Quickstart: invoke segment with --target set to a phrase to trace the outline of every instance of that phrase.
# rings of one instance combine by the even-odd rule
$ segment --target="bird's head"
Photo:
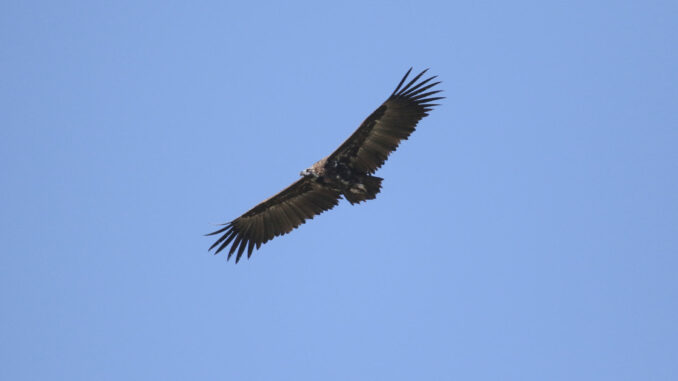
[[[300,176],[307,177],[311,176],[309,177],[318,178],[319,176],[319,174],[315,168],[315,165],[301,171]]]

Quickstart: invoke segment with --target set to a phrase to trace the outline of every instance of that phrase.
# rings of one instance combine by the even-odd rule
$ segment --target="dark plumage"
[[[336,206],[342,196],[352,204],[374,199],[381,189],[381,178],[372,175],[387,159],[390,153],[415,130],[417,123],[431,111],[435,101],[444,97],[433,96],[442,90],[429,90],[441,82],[431,82],[435,76],[419,81],[428,69],[423,71],[403,86],[412,69],[410,68],[389,98],[372,113],[351,136],[332,153],[301,172],[302,178],[277,194],[262,202],[241,216],[228,223],[222,228],[207,235],[223,234],[209,249],[217,248],[215,254],[226,248],[231,243],[228,259],[237,251],[236,264],[246,249],[249,258],[255,248],[277,236],[285,234],[317,215]]]

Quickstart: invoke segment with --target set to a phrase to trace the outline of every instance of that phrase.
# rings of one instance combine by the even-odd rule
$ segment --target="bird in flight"
[[[286,234],[315,216],[335,207],[342,196],[351,204],[374,199],[381,189],[382,178],[373,175],[384,163],[391,152],[395,151],[401,141],[407,139],[422,118],[438,104],[432,103],[445,97],[434,96],[442,90],[432,90],[439,82],[431,82],[436,76],[419,81],[428,69],[424,70],[405,84],[412,68],[410,68],[388,99],[366,118],[357,130],[332,153],[301,172],[301,178],[277,194],[265,200],[239,217],[223,225],[224,227],[207,235],[221,235],[208,250],[216,249],[215,255],[231,244],[227,260],[237,251],[236,264],[247,249],[248,259],[254,250],[275,237]]]

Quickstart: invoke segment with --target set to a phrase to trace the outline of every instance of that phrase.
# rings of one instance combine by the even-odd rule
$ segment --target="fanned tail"
[[[380,192],[381,186],[382,178],[375,176],[366,176],[362,179],[362,183],[353,185],[352,187],[343,194],[347,201],[353,204],[368,200],[375,199],[377,194]]]

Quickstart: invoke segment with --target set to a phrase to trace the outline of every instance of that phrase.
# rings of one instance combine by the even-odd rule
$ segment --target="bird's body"
[[[441,90],[426,91],[440,82],[429,83],[435,76],[416,83],[426,71],[422,72],[403,87],[411,68],[388,99],[368,117],[354,133],[334,152],[300,173],[300,179],[282,191],[257,205],[249,211],[209,235],[223,234],[209,249],[217,247],[216,254],[232,243],[228,258],[237,250],[236,263],[247,248],[249,257],[254,249],[276,236],[285,234],[317,215],[336,206],[342,196],[352,204],[372,199],[380,192],[382,179],[373,175],[400,143],[413,132],[418,122],[435,106],[432,102],[443,97],[430,97]]]
[[[328,160],[327,157],[320,160],[301,173],[302,176],[307,176],[314,181],[339,193],[352,204],[370,199],[374,199],[381,188],[381,184],[382,178],[370,175],[364,172],[358,171],[351,167],[348,163],[337,160]]]

